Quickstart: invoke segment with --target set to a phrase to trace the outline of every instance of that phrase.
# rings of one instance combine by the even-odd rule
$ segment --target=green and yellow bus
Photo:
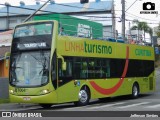
[[[77,105],[87,105],[90,99],[104,98],[125,95],[130,95],[134,98],[137,98],[139,94],[151,92],[155,91],[155,82],[154,59],[154,50],[152,47],[113,42],[102,40],[78,37],[75,36],[59,35],[59,23],[54,20],[37,21],[21,24],[16,26],[14,32],[11,50],[10,60],[9,85],[10,101],[14,103],[35,103],[39,104],[43,107],[49,107],[54,104],[73,102]]]

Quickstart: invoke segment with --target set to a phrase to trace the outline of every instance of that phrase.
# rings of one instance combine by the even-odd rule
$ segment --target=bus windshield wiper
[[[44,61],[43,63],[42,61],[42,69],[39,73],[40,75],[43,71],[44,74],[47,70],[46,67],[46,61],[47,61],[45,56]]]
[[[24,69],[22,67],[11,66],[11,68],[17,69],[15,68]]]

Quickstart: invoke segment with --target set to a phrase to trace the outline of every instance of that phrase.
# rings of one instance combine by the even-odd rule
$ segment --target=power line
[[[104,16],[106,17],[101,16],[103,17],[99,16],[95,16],[83,15],[83,17],[89,17],[102,18],[121,18],[119,17],[110,17]]]
[[[10,6],[10,7],[19,8],[20,9],[32,10],[32,11],[35,11],[37,9],[27,8],[28,7]],[[158,21],[158,20],[151,20],[151,19],[147,19],[135,15],[130,13],[126,12],[128,14],[132,15],[133,16],[137,18],[137,17],[145,20],[149,20],[149,21]],[[100,16],[84,16],[84,17],[94,17],[94,18],[120,18],[120,17],[100,17]],[[54,13],[54,14],[59,14],[59,13],[51,12],[51,11],[46,11],[46,10],[39,10],[43,12],[47,12],[47,13]],[[9,12],[10,14],[23,15],[23,14],[13,13],[13,12]],[[103,20],[93,20],[93,21],[103,21]],[[0,4],[1,5],[5,6],[5,4]],[[152,24],[158,24],[158,23],[152,23]],[[5,12],[0,12],[0,13],[5,13]],[[110,21],[110,20],[105,20],[105,21]],[[90,19],[86,19],[86,20],[90,20]],[[129,16],[129,15],[126,15]],[[73,6],[72,6],[73,7]],[[75,6],[74,6],[75,7]],[[6,12],[7,13],[7,12]],[[132,18],[133,18],[133,17]],[[64,18],[65,19],[65,18]],[[81,18],[82,19],[82,18]],[[151,24],[151,23],[150,23]]]
[[[153,23],[145,22],[148,24],[160,24],[158,23]],[[132,21],[133,22],[135,20],[124,19],[127,21]]]
[[[9,6],[9,7],[19,8],[19,9],[26,9],[26,10],[31,10],[31,11],[34,11],[38,9],[27,8],[27,7],[19,7],[19,6]],[[94,18],[120,18],[120,17],[101,17],[101,16],[85,16],[84,14],[83,17],[94,17]],[[46,11],[46,10],[38,10],[42,12],[47,12],[47,13],[61,14],[56,12]],[[11,14],[17,14],[18,15],[18,13],[14,13],[9,11],[9,13],[11,13]],[[5,4],[0,4],[0,5],[4,5],[5,6]],[[5,12],[1,12],[1,13],[5,13]],[[19,15],[23,15],[23,14],[19,14]],[[6,13],[7,13],[7,12]]]
[[[125,12],[128,14],[136,17],[139,18],[150,21],[159,21],[157,20],[153,20],[140,17],[136,15],[132,14],[128,12]]]
[[[36,10],[34,11],[36,12],[34,12],[26,18],[23,22],[26,22],[32,17],[40,10],[51,0],[47,0],[45,3]]]
[[[9,12],[9,14],[19,15],[23,15],[22,14],[11,12]],[[0,12],[1,13],[8,13],[6,12]]]
[[[135,0],[131,5],[131,6],[126,9],[125,12],[133,6],[137,0]]]
[[[36,9],[25,7],[14,6],[10,5],[9,7],[11,7],[23,9],[34,11],[36,10],[38,9]],[[56,13],[58,12],[54,12],[43,10],[39,10],[40,11],[50,13]],[[5,4],[0,4],[1,5],[5,6]]]
[[[154,20],[141,17],[130,13],[127,12],[125,13],[130,14],[126,16],[132,15],[130,17],[134,18],[132,17],[134,16],[136,18],[140,18],[144,20],[153,21],[157,21],[159,20]]]
[[[23,9],[35,11],[36,9],[29,8],[25,7],[13,6],[9,6],[12,7]],[[130,13],[126,12],[126,13],[136,17],[137,19],[137,17],[145,20],[153,21],[157,21],[159,20],[155,20],[147,19],[134,15]],[[82,8],[84,7],[79,7],[75,6],[62,4],[57,4],[59,5],[61,5],[71,7],[78,8]],[[44,10],[38,10],[42,12],[52,13],[56,14],[58,12],[53,12]],[[87,8],[90,9],[99,10],[103,10],[105,9],[101,9]],[[126,10],[127,11],[132,5],[133,7],[133,5],[137,0]],[[5,6],[5,4],[0,4],[1,5]],[[40,1],[45,2],[45,1],[40,0]],[[120,11],[122,10],[118,10],[116,11]],[[58,3],[54,3],[56,4]],[[17,12],[17,14],[18,14],[18,13]],[[59,14],[60,13],[58,13],[58,14]],[[113,18],[113,17],[112,16],[112,18]]]
[[[53,3],[58,5],[65,6],[74,8],[78,8],[83,9],[85,7],[81,7],[70,5],[57,3]],[[86,8],[88,9],[98,11],[102,10],[103,11],[106,9],[97,9],[89,7],[90,8]],[[47,1],[40,0],[38,1],[45,2]],[[110,10],[108,11],[113,11],[111,10]],[[119,11],[118,9],[117,11]],[[121,10],[120,9],[120,11],[121,11]]]

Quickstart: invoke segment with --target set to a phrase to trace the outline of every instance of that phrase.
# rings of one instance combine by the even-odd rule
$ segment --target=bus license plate
[[[29,97],[23,97],[23,100],[28,101],[32,99]]]

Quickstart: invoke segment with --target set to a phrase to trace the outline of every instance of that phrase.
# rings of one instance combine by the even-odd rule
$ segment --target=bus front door
[[[62,70],[62,60],[60,59],[58,59],[58,86],[57,90],[58,100],[59,103],[68,102],[74,101],[75,100],[77,96],[75,92],[76,90],[72,76],[72,66],[71,62],[67,61],[66,62],[66,70]]]

